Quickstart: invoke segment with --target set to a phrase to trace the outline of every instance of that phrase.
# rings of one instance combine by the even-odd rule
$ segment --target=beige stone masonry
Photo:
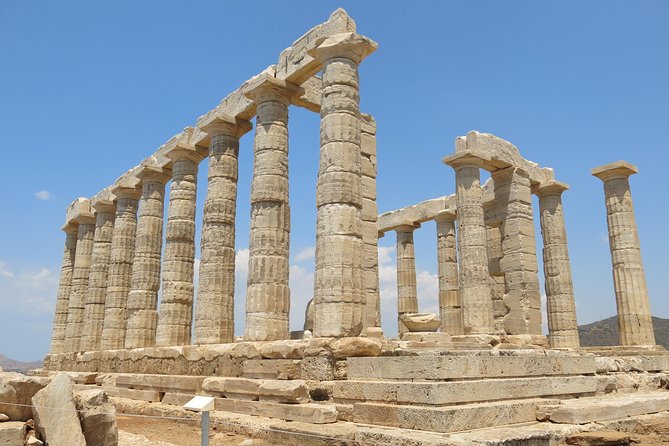
[[[104,319],[108,272],[111,253],[112,238],[116,211],[115,196],[108,190],[106,194],[94,197],[91,201],[96,217],[96,224],[88,289],[84,314],[84,321],[80,349],[86,351],[99,350],[100,346]]]
[[[318,41],[318,47],[307,53],[323,65],[323,93],[321,101],[321,143],[320,162],[317,184],[317,211],[316,256],[314,302],[314,336],[358,336],[362,331],[366,302],[363,267],[364,259],[364,246],[362,232],[362,169],[358,66],[365,57],[375,50],[378,45],[370,39],[354,33],[344,33],[333,35]]]
[[[193,313],[194,289],[195,230],[196,197],[198,164],[207,154],[206,148],[190,145],[187,140],[178,142],[166,155],[172,162],[173,173],[170,194],[162,270],[162,298],[159,311],[156,339],[156,346],[174,346],[190,344],[191,339],[191,328]]]
[[[502,256],[499,262],[500,271],[504,277],[505,286],[503,301],[508,310],[503,319],[503,328],[508,335],[541,334],[541,307],[536,252],[535,231],[533,217],[531,185],[528,174],[517,168],[509,167],[493,171],[491,176],[493,180],[495,199],[502,215],[502,220],[500,229]]]
[[[410,221],[418,223],[422,223],[434,220],[436,215],[445,210],[456,211],[456,195],[449,195],[428,200],[411,206],[383,213],[378,218],[378,229],[379,233],[384,233],[388,232],[405,221]]]
[[[437,228],[437,251],[439,286],[439,305],[442,332],[457,335],[463,334],[462,319],[462,305],[460,300],[456,244],[456,233],[455,228],[456,212],[444,210],[436,214],[434,218]]]
[[[139,206],[133,265],[127,304],[127,325],[125,341],[125,348],[135,348],[150,347],[155,345],[158,315],[157,311],[158,293],[160,286],[161,262],[163,235],[163,223],[165,192],[165,185],[171,178],[171,169],[159,164],[148,164],[143,166],[137,175],[142,181],[142,191]]]
[[[105,304],[105,313],[100,345],[100,349],[118,349],[124,347],[125,341],[127,315],[126,311],[128,295],[131,287],[131,280],[134,257],[137,222],[138,201],[141,194],[139,179],[135,178],[133,184],[121,183],[111,188],[117,199],[117,206],[115,223],[112,237]]]
[[[480,168],[485,164],[486,160],[471,152],[459,151],[455,155],[445,158],[444,162],[455,169],[458,224],[457,238],[459,257],[459,290],[462,303],[463,325],[463,334],[492,334],[494,329],[491,291],[489,285],[489,275],[486,242],[486,232],[482,200],[482,191],[480,183]]]
[[[565,223],[561,195],[569,187],[561,182],[553,180],[541,185],[535,192],[539,198],[541,228],[543,241],[543,257],[545,284],[547,303],[548,336],[549,344],[552,348],[579,348],[580,344],[576,316],[576,310],[569,254],[568,249]]]
[[[202,344],[232,342],[234,335],[235,244],[235,229],[238,171],[239,138],[251,129],[251,125],[248,121],[238,120],[228,117],[218,117],[203,128],[209,135],[209,162],[207,195],[204,206],[204,214],[201,238],[201,256],[194,328],[195,343]]]
[[[593,169],[591,173],[603,181],[604,185],[610,248],[613,268],[614,287],[618,312],[618,320],[621,345],[655,345],[655,340],[645,275],[641,258],[639,238],[628,177],[638,172],[637,167],[625,161],[619,161]]]
[[[72,274],[72,282],[68,306],[67,326],[65,327],[64,352],[74,352],[80,350],[80,341],[83,327],[84,319],[85,304],[88,292],[88,286],[95,231],[95,215],[89,211],[87,212],[82,211],[74,218],[78,225],[78,229],[75,258],[74,266]]]
[[[245,93],[257,103],[257,120],[254,144],[254,171],[251,189],[251,223],[246,304],[245,339],[270,341],[289,338],[290,290],[289,286],[290,218],[288,168],[288,108],[291,96],[299,95],[301,88],[266,75],[250,85]]]
[[[409,330],[402,322],[402,316],[406,314],[418,312],[417,285],[415,261],[414,241],[413,232],[421,225],[414,225],[411,221],[394,229],[397,235],[397,282],[398,304],[398,333],[400,337]]]
[[[50,354],[55,354],[64,352],[64,343],[68,312],[70,294],[72,283],[72,277],[75,260],[76,247],[77,243],[78,225],[76,222],[69,222],[64,225],[62,229],[66,235],[59,282],[53,326]]]

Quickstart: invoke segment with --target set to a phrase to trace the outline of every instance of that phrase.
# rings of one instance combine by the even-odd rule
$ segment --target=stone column
[[[548,340],[551,348],[579,348],[580,344],[577,323],[572,278],[561,195],[569,187],[565,184],[554,180],[543,184],[535,191],[539,199],[541,228],[543,241],[543,256],[545,283],[545,289],[547,300]]]
[[[456,220],[456,212],[445,210],[434,216],[437,228],[437,252],[438,264],[440,317],[442,322],[442,332],[448,333],[452,335],[463,335],[462,318],[462,310],[459,295],[458,267],[457,262],[455,220]]]
[[[362,205],[361,164],[361,130],[359,104],[358,64],[368,55],[376,49],[377,44],[369,39],[353,33],[331,35],[309,53],[323,65],[323,90],[321,98],[321,140],[320,163],[317,182],[317,217],[314,307],[314,335],[318,337],[329,336],[338,337],[359,335],[363,327],[363,315],[366,303],[363,272],[364,252],[361,212]]]
[[[127,325],[124,345],[126,349],[150,347],[155,346],[158,315],[157,310],[158,292],[160,287],[165,185],[171,178],[171,169],[148,165],[143,167],[136,175],[142,180],[142,190],[139,206],[130,289],[127,302]]]
[[[397,237],[397,282],[398,304],[398,333],[400,337],[408,331],[401,321],[402,314],[411,313],[418,313],[417,286],[413,231],[421,225],[408,222],[406,224],[399,226],[395,229]]]
[[[204,206],[204,214],[201,239],[201,260],[199,270],[199,285],[196,302],[194,335],[196,344],[228,343],[234,341],[234,300],[235,278],[235,227],[238,173],[239,138],[251,129],[251,124],[247,121],[237,121],[228,117],[218,117],[202,129],[209,133],[209,158],[207,195]]]
[[[100,349],[102,332],[105,313],[105,306],[112,237],[116,210],[115,197],[109,192],[103,197],[93,198],[91,202],[92,207],[95,211],[96,223],[87,296],[84,314],[84,322],[80,350],[85,351],[94,351]]]
[[[508,310],[503,320],[504,331],[509,335],[541,335],[541,304],[536,253],[535,228],[533,219],[532,196],[529,175],[524,171],[514,167],[502,168],[491,173],[494,184],[495,201],[499,207],[502,217],[501,231],[502,251],[503,255],[499,262],[499,267],[504,276],[505,284],[504,303]]]
[[[468,151],[460,151],[455,154],[444,159],[444,162],[455,169],[458,225],[457,239],[459,256],[458,262],[459,268],[460,298],[462,303],[463,325],[464,334],[493,334],[494,326],[486,244],[486,230],[484,222],[484,214],[482,202],[482,191],[480,181],[480,169],[484,164],[482,158]]]
[[[80,342],[84,319],[85,302],[87,296],[92,253],[95,229],[95,217],[93,213],[87,212],[80,212],[75,219],[78,224],[78,228],[76,250],[68,308],[67,326],[65,330],[64,351],[69,352],[80,351]]]
[[[191,328],[193,312],[194,288],[195,228],[197,172],[199,163],[207,154],[206,149],[178,144],[166,155],[173,161],[173,175],[169,202],[163,263],[162,296],[159,312],[156,346],[176,346],[189,344],[191,339]]]
[[[364,246],[364,279],[366,302],[363,323],[366,336],[383,338],[383,333],[381,328],[378,259],[378,209],[376,201],[377,196],[376,181],[377,172],[376,143],[376,123],[372,115],[361,114],[361,166],[362,206],[361,210],[362,226],[362,235]]]
[[[78,224],[75,222],[70,222],[65,224],[62,228],[66,235],[58,290],[57,295],[50,354],[64,353],[64,342],[68,316],[68,311],[70,294],[72,283],[72,277],[75,259],[78,229]]]
[[[601,179],[604,183],[609,239],[613,268],[614,287],[618,312],[618,321],[621,345],[655,345],[655,340],[645,276],[641,257],[639,240],[629,182],[629,176],[638,172],[637,167],[625,161],[618,161],[592,170],[592,174]]]
[[[117,184],[111,189],[117,198],[117,205],[116,216],[112,238],[107,284],[104,321],[102,330],[101,349],[106,350],[123,349],[125,344],[127,313],[127,301],[130,290],[136,236],[138,203],[141,192],[136,183],[133,187],[121,186]]]
[[[288,169],[288,108],[290,97],[297,89],[270,77],[263,77],[249,86],[246,94],[257,103],[257,120],[254,144],[254,171],[251,193],[251,219],[246,307],[245,340],[266,341],[289,338],[289,312],[290,308],[289,263],[290,219]]]

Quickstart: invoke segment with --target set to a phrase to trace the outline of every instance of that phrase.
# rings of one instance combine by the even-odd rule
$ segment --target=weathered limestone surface
[[[131,288],[131,279],[134,256],[137,222],[138,200],[142,191],[137,187],[139,180],[135,179],[132,184],[121,184],[111,189],[117,198],[117,210],[112,239],[108,275],[104,320],[100,349],[120,349],[124,347],[125,341],[127,315],[126,311],[128,295]]]
[[[463,334],[489,334],[493,332],[494,326],[486,244],[486,236],[479,169],[483,162],[480,158],[468,152],[459,152],[443,161],[452,166],[456,172],[456,185],[458,228],[457,234],[459,257],[459,266],[460,298],[462,303],[463,325]]]
[[[0,424],[0,445],[5,446],[23,446],[25,443],[25,439],[27,431],[27,425],[23,422],[19,422],[5,421]]]
[[[376,154],[376,123],[372,115],[361,114],[361,142],[362,176],[361,180],[362,190],[362,208],[361,212],[362,224],[362,233],[365,257],[364,261],[365,307],[365,316],[363,321],[365,333],[369,336],[377,336],[382,335],[381,328],[378,260],[378,208],[376,202],[377,195],[376,180],[378,169]]]
[[[364,252],[361,211],[362,207],[362,179],[361,134],[359,102],[358,64],[379,46],[374,42],[353,32],[330,36],[309,53],[323,65],[323,93],[321,103],[321,144],[320,163],[317,184],[317,217],[315,286],[314,295],[314,336],[358,336],[362,330],[365,307],[365,294],[363,268]]]
[[[445,210],[450,210],[455,212],[456,204],[456,195],[450,195],[432,199],[413,205],[380,214],[378,220],[378,229],[379,233],[384,233],[392,230],[407,221],[418,223],[434,220],[436,215]]]
[[[146,165],[137,175],[142,181],[142,192],[139,205],[133,265],[127,304],[127,326],[125,340],[125,348],[139,348],[155,346],[155,342],[158,316],[157,311],[158,293],[160,286],[161,256],[162,250],[165,185],[171,177],[171,170],[153,165]]]
[[[47,444],[55,446],[86,446],[86,442],[75,406],[73,394],[73,385],[70,378],[65,374],[57,374],[46,387],[38,392],[32,399],[34,420],[36,429],[40,436]]]
[[[591,422],[617,419],[637,415],[660,412],[669,410],[669,392],[657,392],[653,393],[642,393],[618,395],[604,399],[600,397],[586,398],[565,401],[555,410],[550,415],[550,421],[557,423],[582,424]]]
[[[462,319],[462,306],[460,301],[456,244],[456,236],[455,225],[456,213],[449,211],[441,211],[435,217],[437,229],[437,251],[439,286],[439,301],[440,317],[442,325],[442,331],[453,335],[463,334]]]
[[[75,259],[72,277],[72,283],[68,306],[68,310],[67,325],[65,329],[64,350],[70,352],[80,350],[80,342],[84,319],[85,304],[88,291],[88,286],[95,229],[95,218],[93,214],[89,212],[82,212],[76,218],[78,225],[78,230]]]
[[[26,421],[32,418],[31,403],[31,399],[37,392],[45,387],[50,382],[49,378],[28,376],[13,372],[0,373],[0,413],[7,415],[10,421]]]
[[[269,77],[265,77],[250,85],[247,94],[258,103],[256,131],[254,142],[254,171],[251,189],[251,226],[249,248],[249,269],[247,282],[245,340],[273,340],[289,338],[290,290],[289,286],[290,218],[288,170],[288,107],[291,97],[300,92],[296,86]]]
[[[397,241],[397,282],[398,304],[398,331],[400,338],[407,330],[402,321],[402,315],[409,313],[418,313],[417,289],[413,232],[417,227],[411,224],[396,227]]]
[[[55,354],[64,352],[64,341],[67,322],[69,302],[77,241],[78,224],[74,223],[67,223],[63,227],[66,237],[63,256],[61,266],[61,270],[55,310],[50,353]]]
[[[561,195],[569,187],[565,184],[557,181],[551,181],[541,185],[536,192],[539,198],[540,216],[543,244],[543,258],[546,296],[547,300],[548,339],[551,348],[578,348],[580,344],[579,338],[572,278]]]
[[[614,286],[618,313],[620,340],[621,345],[654,345],[655,341],[645,276],[641,257],[639,240],[629,182],[629,176],[638,172],[637,167],[624,161],[618,161],[592,170],[592,174],[601,179],[604,183],[609,239],[613,269]]]
[[[197,147],[188,146],[180,142],[167,155],[172,161],[173,175],[169,202],[163,262],[162,299],[160,306],[156,340],[156,346],[172,346],[189,344],[191,339],[191,327],[193,312],[194,288],[195,230],[196,195],[198,163],[206,156],[206,152]]]
[[[109,398],[105,391],[98,389],[93,389],[75,392],[74,397],[75,406],[78,412],[82,431],[88,445],[115,446],[118,444],[118,431],[116,419],[116,412],[114,404]]]
[[[505,282],[504,304],[509,309],[503,320],[504,331],[510,335],[541,334],[541,309],[535,236],[533,217],[531,188],[528,174],[514,167],[494,171],[492,175],[496,200],[502,211],[501,239],[503,255],[499,263]]]
[[[201,260],[199,272],[199,284],[195,314],[194,336],[197,344],[232,342],[234,337],[235,240],[235,228],[238,170],[239,138],[252,127],[248,121],[236,121],[229,117],[219,117],[202,128],[210,134],[208,182],[207,196],[205,200],[201,242]]]
[[[112,239],[116,209],[113,195],[92,200],[92,206],[95,210],[96,220],[91,266],[89,276],[88,292],[86,300],[84,315],[84,322],[80,348],[83,351],[99,350],[104,320],[108,271],[110,259]]]

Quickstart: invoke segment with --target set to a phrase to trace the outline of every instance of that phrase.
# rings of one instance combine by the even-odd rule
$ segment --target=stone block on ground
[[[336,340],[332,346],[332,351],[336,359],[345,359],[351,357],[375,357],[381,355],[381,350],[382,344],[379,340],[375,339],[359,337],[348,337]]]
[[[291,404],[307,403],[310,399],[309,393],[309,389],[305,381],[301,380],[292,380],[288,381],[280,380],[267,380],[262,383],[258,390],[260,401],[268,401]]]
[[[247,400],[258,400],[259,388],[263,381],[259,380],[243,378],[209,377],[204,380],[203,385],[203,390],[212,395],[217,396],[222,395],[228,398]]]
[[[86,442],[74,402],[73,385],[70,377],[65,374],[57,374],[48,385],[36,393],[32,399],[33,409],[33,417],[36,429],[41,439],[51,446],[86,446]]]
[[[585,446],[616,446],[629,445],[631,440],[630,434],[624,432],[612,431],[583,432],[571,435],[566,438],[566,443],[570,445]]]
[[[5,414],[13,421],[26,421],[32,417],[31,401],[34,395],[48,384],[50,380],[49,378],[28,376],[18,373],[10,372],[0,374],[0,412]]]
[[[24,441],[26,433],[26,426],[23,422],[15,421],[6,422],[0,423],[0,446],[24,446]]]
[[[550,414],[550,421],[557,423],[580,424],[610,420],[632,416],[654,413],[669,410],[669,392],[665,391],[656,391],[658,392],[625,394],[612,396],[590,397],[571,400],[567,400]]]
[[[433,313],[404,313],[400,318],[400,320],[409,332],[436,332],[441,325],[441,321],[437,315]]]
[[[104,390],[96,389],[81,391],[75,393],[75,405],[78,411],[82,429],[87,445],[92,445],[115,446],[118,444],[118,432],[115,407]]]

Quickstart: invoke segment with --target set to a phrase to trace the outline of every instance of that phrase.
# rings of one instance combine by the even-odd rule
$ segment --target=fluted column
[[[290,219],[288,169],[288,107],[292,90],[274,78],[266,77],[251,85],[245,93],[257,103],[257,120],[254,144],[254,172],[251,191],[251,219],[246,306],[245,339],[267,341],[289,338],[289,313],[290,309],[289,264]]]
[[[66,235],[57,295],[53,327],[50,354],[56,354],[64,352],[64,342],[67,323],[69,302],[77,242],[78,226],[77,222],[69,222],[64,225],[62,229]]]
[[[482,191],[480,181],[480,168],[484,164],[481,158],[467,151],[461,151],[444,159],[444,162],[455,169],[458,227],[457,238],[459,257],[458,262],[459,268],[460,298],[462,303],[463,325],[464,334],[491,334],[494,330],[494,325],[486,243],[486,230],[484,222],[484,214],[482,202]]]
[[[116,185],[111,189],[117,198],[117,204],[116,217],[113,231],[108,276],[104,319],[101,344],[102,350],[120,349],[124,348],[127,316],[127,301],[130,290],[136,233],[138,202],[141,192],[138,187],[123,187]]]
[[[158,315],[157,310],[158,292],[160,288],[162,244],[163,236],[163,225],[165,186],[171,177],[171,170],[154,166],[144,166],[137,176],[142,180],[142,191],[140,200],[134,251],[134,256],[127,305],[127,324],[124,348],[141,348],[155,346]]]
[[[401,317],[407,313],[418,313],[417,285],[414,244],[414,239],[413,234],[415,229],[421,225],[409,223],[395,228],[397,239],[397,283],[398,305],[398,333],[400,338],[407,330],[401,321]]]
[[[579,338],[572,278],[561,195],[569,187],[565,184],[554,180],[543,184],[535,191],[539,199],[541,229],[543,241],[543,258],[545,282],[545,289],[547,301],[548,339],[551,348],[579,348],[580,344]]]
[[[365,293],[363,271],[364,249],[361,214],[362,203],[361,166],[361,126],[360,122],[358,64],[368,55],[376,49],[377,44],[369,39],[353,33],[331,35],[309,53],[323,65],[323,90],[321,98],[321,140],[320,163],[317,182],[317,217],[314,307],[314,336],[357,336],[362,332],[365,306]]]
[[[618,161],[592,170],[592,174],[601,179],[604,183],[609,239],[613,269],[614,287],[618,312],[618,321],[621,345],[656,345],[644,270],[641,257],[640,246],[629,182],[629,176],[638,172],[637,167],[624,161]]]
[[[199,162],[206,156],[206,152],[197,147],[186,147],[178,144],[167,156],[173,161],[173,175],[169,202],[163,262],[162,297],[159,312],[156,341],[156,346],[171,346],[186,345],[190,343],[193,311],[194,289],[195,228],[197,172]]]
[[[194,335],[196,344],[226,343],[234,341],[234,300],[235,278],[235,229],[238,171],[239,138],[251,128],[250,122],[218,117],[202,129],[210,135],[209,150],[208,185],[205,203],[201,240],[201,260],[199,270],[199,283],[195,313]]]
[[[80,350],[85,351],[92,351],[100,349],[101,338],[104,320],[108,273],[116,208],[113,198],[115,197],[111,196],[104,199],[92,199],[92,207],[95,211],[96,223],[87,296],[85,305],[84,320]]]
[[[365,299],[366,303],[363,322],[366,335],[376,337],[384,337],[381,327],[378,258],[378,216],[376,179],[378,170],[376,152],[376,123],[372,115],[362,114],[361,127],[361,165],[362,207],[361,211],[362,225],[362,235],[364,246],[364,273]]]
[[[502,215],[501,233],[502,257],[499,261],[500,270],[504,275],[505,284],[504,303],[508,310],[503,320],[504,331],[510,335],[541,335],[541,305],[536,252],[535,229],[533,215],[531,186],[528,173],[512,166],[494,171],[491,175],[494,183],[495,201]]]
[[[69,352],[80,351],[80,342],[84,319],[85,302],[87,295],[95,228],[95,216],[89,212],[82,212],[75,218],[78,225],[78,229],[75,259],[72,277],[72,284],[69,298],[67,324],[65,332],[64,351]]]
[[[437,248],[439,291],[439,300],[440,316],[442,323],[442,331],[454,335],[463,335],[462,320],[462,310],[459,295],[458,267],[457,262],[455,221],[456,217],[455,212],[445,210],[437,214],[434,218],[437,228]]]

